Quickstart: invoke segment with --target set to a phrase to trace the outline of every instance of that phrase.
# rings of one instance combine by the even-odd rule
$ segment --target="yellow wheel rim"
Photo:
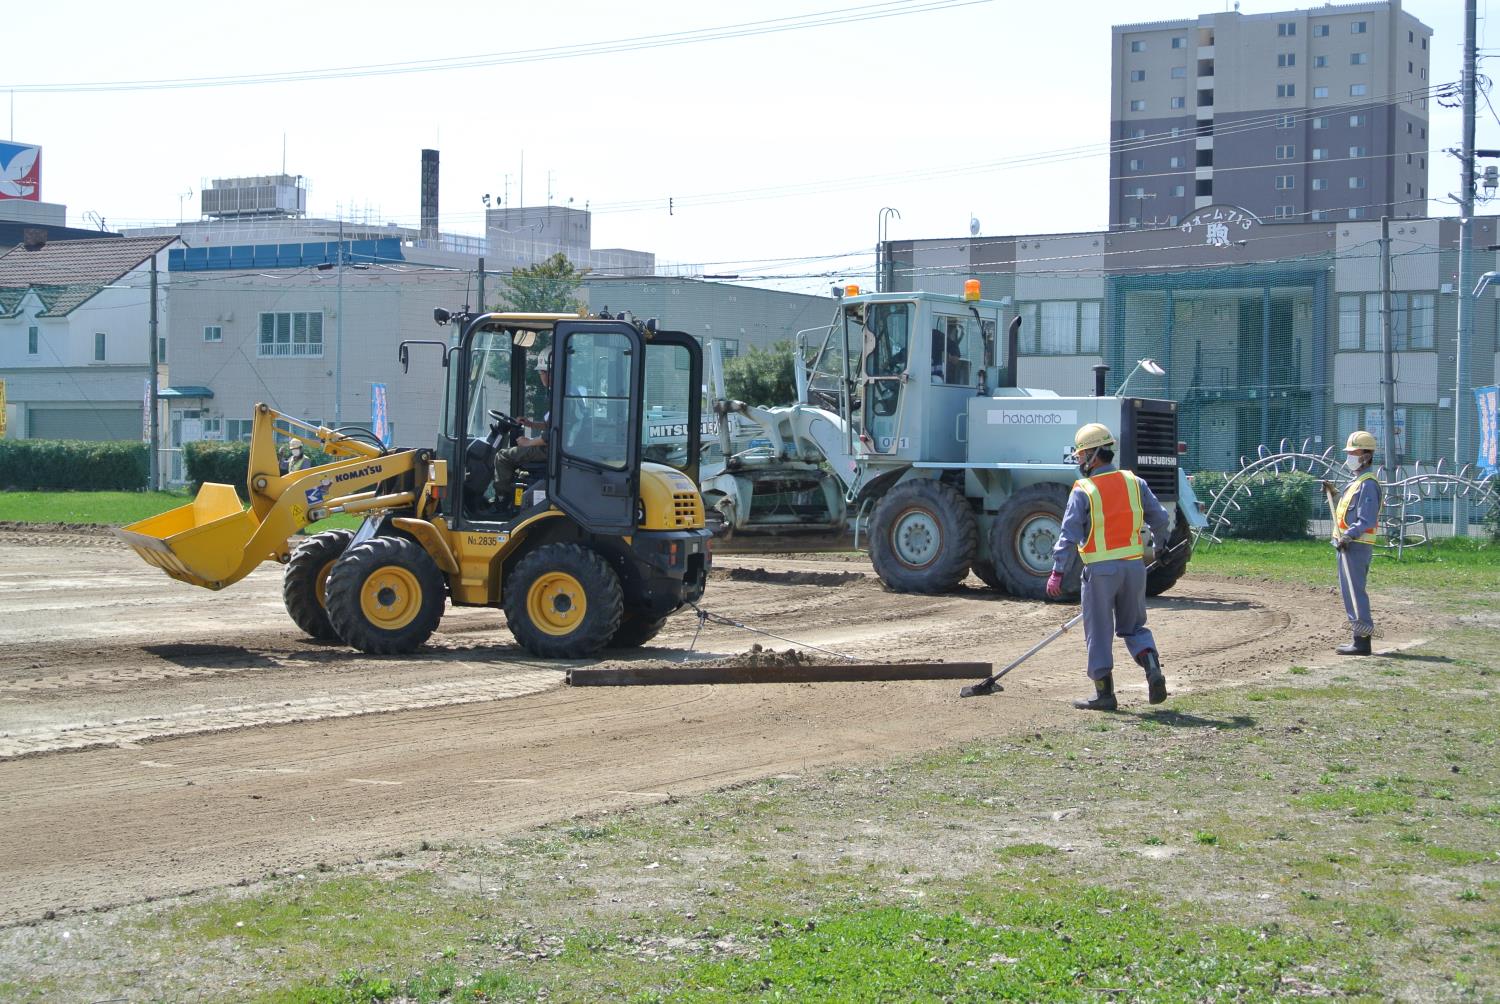
[[[541,631],[551,636],[565,636],[577,629],[587,613],[587,599],[582,586],[576,578],[564,572],[549,572],[539,577],[531,586],[527,594],[527,613],[532,623]]]
[[[332,567],[337,558],[328,560],[315,575],[315,595],[320,607],[326,609],[327,602],[326,591],[327,578]]]
[[[397,630],[406,626],[416,618],[422,603],[421,587],[415,576],[405,567],[389,565],[377,569],[366,579],[361,589],[360,600],[363,614],[370,624],[383,630]]]

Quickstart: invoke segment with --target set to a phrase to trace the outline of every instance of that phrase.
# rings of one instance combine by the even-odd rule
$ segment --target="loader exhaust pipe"
[[[1098,397],[1102,397],[1106,396],[1105,386],[1106,384],[1106,376],[1110,369],[1109,365],[1100,363],[1102,364],[1096,364],[1092,367],[1095,379],[1095,389],[1094,396]]]
[[[998,386],[1013,388],[1018,387],[1018,367],[1019,335],[1022,319],[1019,313],[1010,323],[1007,330],[1006,357],[1008,363],[1002,373]]]

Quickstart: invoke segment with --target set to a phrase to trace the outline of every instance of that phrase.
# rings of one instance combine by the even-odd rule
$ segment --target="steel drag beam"
[[[794,666],[685,666],[606,668],[574,668],[567,673],[566,681],[569,686],[616,686],[783,683],[858,682],[970,679],[981,674],[988,675],[993,664],[980,662],[948,663],[798,665]]]

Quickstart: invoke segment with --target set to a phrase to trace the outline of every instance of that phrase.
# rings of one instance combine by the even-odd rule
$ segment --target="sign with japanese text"
[[[1500,425],[1500,386],[1492,385],[1475,389],[1474,393],[1479,414],[1479,440],[1477,456],[1477,463],[1486,475],[1494,475],[1500,472]]]
[[[1191,237],[1201,237],[1201,243],[1207,247],[1228,248],[1245,240],[1246,233],[1261,222],[1256,215],[1242,208],[1228,205],[1212,205],[1195,212],[1179,225],[1178,229]]]
[[[387,398],[387,391],[385,383],[372,383],[371,405],[372,409],[371,430],[384,446],[389,446]]]

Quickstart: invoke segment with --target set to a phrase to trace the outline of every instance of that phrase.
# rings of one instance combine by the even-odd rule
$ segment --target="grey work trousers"
[[[1360,543],[1349,543],[1340,554],[1340,589],[1352,633],[1356,637],[1372,635],[1374,628],[1366,586],[1374,549],[1372,545]]]
[[[1085,564],[1082,575],[1081,602],[1084,634],[1087,651],[1087,672],[1090,679],[1100,680],[1113,671],[1113,640],[1116,635],[1124,640],[1132,659],[1147,650],[1157,648],[1153,637],[1147,626],[1145,561],[1120,559]]]
[[[546,445],[508,447],[497,451],[494,458],[495,481],[497,502],[510,503],[518,468],[544,464],[548,458],[548,450]]]

